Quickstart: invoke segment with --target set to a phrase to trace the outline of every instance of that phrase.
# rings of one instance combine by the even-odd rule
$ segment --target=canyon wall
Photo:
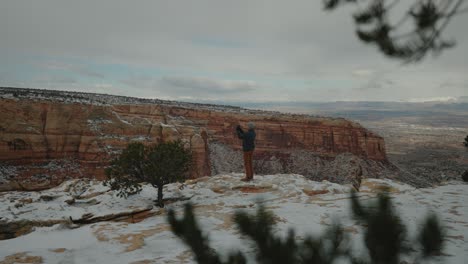
[[[110,100],[108,95],[106,100],[89,99],[91,95],[86,94],[79,100],[69,94],[50,94],[44,91],[40,93],[30,90],[17,94],[14,89],[2,89],[0,95],[0,191],[13,190],[39,190],[60,184],[64,179],[84,177],[101,179],[105,178],[104,170],[110,160],[131,142],[135,141],[148,144],[180,139],[193,151],[194,165],[190,174],[193,178],[225,172],[242,172],[241,141],[236,137],[235,128],[238,123],[244,127],[249,120],[255,122],[257,135],[255,157],[256,173],[310,173],[304,170],[304,166],[311,165],[310,174],[314,174],[314,168],[334,160],[340,155],[349,154],[362,160],[383,164],[387,163],[384,139],[356,123],[343,119],[284,114],[231,107],[204,105],[155,100],[133,99],[129,102],[122,99]],[[327,178],[326,174],[319,177]]]

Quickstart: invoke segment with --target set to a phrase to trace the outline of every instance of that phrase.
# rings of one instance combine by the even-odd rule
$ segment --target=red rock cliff
[[[68,177],[86,177],[104,179],[104,170],[110,159],[131,141],[138,141],[149,144],[181,138],[194,153],[195,164],[191,173],[192,178],[219,173],[222,162],[239,164],[231,169],[239,172],[243,169],[239,161],[241,145],[235,134],[235,128],[237,124],[245,125],[248,121],[255,121],[257,136],[255,158],[257,162],[278,160],[280,165],[276,172],[284,171],[288,162],[297,157],[297,151],[304,151],[324,159],[332,159],[342,153],[350,153],[367,160],[386,162],[385,145],[383,138],[352,122],[342,119],[279,114],[272,112],[254,111],[237,108],[212,108],[205,106],[157,103],[133,104],[108,104],[102,105],[66,102],[55,100],[0,98],[0,164],[3,168],[0,172],[0,190],[24,189],[29,190],[41,189],[58,184]],[[225,158],[220,148],[237,154],[231,160],[219,160]],[[275,167],[268,162],[268,170],[275,172]]]

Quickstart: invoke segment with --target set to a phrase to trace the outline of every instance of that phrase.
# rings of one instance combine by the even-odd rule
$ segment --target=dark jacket
[[[238,138],[243,140],[243,150],[244,152],[249,151],[253,151],[255,148],[255,142],[256,134],[254,130],[255,129],[250,129],[246,132],[244,132],[240,126],[237,126],[236,130]]]

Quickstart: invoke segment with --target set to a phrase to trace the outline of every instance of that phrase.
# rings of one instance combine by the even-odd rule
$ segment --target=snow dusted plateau
[[[14,238],[0,241],[0,263],[194,263],[191,252],[171,231],[166,219],[166,210],[172,207],[181,218],[185,202],[176,199],[184,197],[194,204],[195,213],[204,232],[209,235],[210,245],[218,251],[226,254],[236,249],[249,253],[250,263],[254,261],[253,244],[241,237],[232,220],[233,213],[241,209],[253,213],[260,202],[276,215],[276,232],[280,235],[285,235],[289,228],[295,228],[297,239],[303,238],[305,234],[318,235],[334,221],[340,221],[352,239],[356,252],[364,252],[362,238],[363,230],[351,217],[349,201],[350,186],[326,182],[315,182],[296,174],[256,175],[253,182],[246,183],[239,181],[243,174],[224,174],[166,185],[163,194],[169,199],[164,210],[153,206],[157,190],[146,184],[141,192],[126,199],[117,197],[115,192],[111,191],[100,182],[85,180],[67,181],[55,188],[39,192],[0,192],[0,220],[9,222],[24,220],[58,222],[48,227],[35,227],[34,232]],[[446,247],[439,263],[468,264],[468,184],[453,181],[437,187],[416,189],[408,185],[388,180],[364,179],[358,194],[361,200],[370,200],[382,189],[389,187],[396,209],[409,229],[409,235],[414,237],[424,216],[431,210],[439,215],[447,232]],[[146,211],[146,216],[137,221],[105,221],[88,224],[67,223],[67,219],[84,219],[131,211]]]

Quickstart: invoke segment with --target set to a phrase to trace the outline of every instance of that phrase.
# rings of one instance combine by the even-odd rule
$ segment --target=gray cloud
[[[146,76],[134,76],[120,82],[128,86],[143,90],[147,93],[151,91],[155,92],[159,96],[163,98],[180,99],[180,98],[203,99],[208,99],[225,98],[225,96],[230,96],[238,99],[243,98],[248,98],[260,85],[253,81],[241,80],[225,80],[202,77],[168,76],[164,76],[160,78],[153,78]]]
[[[64,70],[76,73],[84,76],[96,78],[100,79],[104,79],[106,77],[102,74],[97,72],[80,65],[55,61],[50,61],[42,63],[41,63],[37,66],[42,67],[54,70]]]
[[[5,1],[0,10],[0,34],[2,41],[0,48],[0,68],[16,71],[8,65],[23,64],[24,57],[47,59],[44,71],[61,68],[74,74],[94,78],[100,83],[121,83],[123,87],[107,86],[107,93],[129,94],[137,96],[168,97],[176,98],[185,96],[212,97],[220,96],[236,99],[262,98],[273,100],[313,98],[313,100],[370,99],[390,99],[413,98],[418,95],[433,96],[453,96],[468,95],[468,91],[459,86],[446,89],[440,87],[441,82],[452,80],[458,83],[467,83],[468,63],[466,59],[468,38],[465,33],[468,16],[457,16],[448,27],[447,36],[457,38],[458,44],[456,48],[444,53],[436,59],[429,57],[420,65],[402,65],[381,55],[375,47],[367,46],[357,40],[351,14],[351,9],[345,8],[329,13],[322,10],[322,1],[306,0],[287,1],[279,0],[264,1],[254,0],[221,1],[213,0],[179,1],[142,0],[136,3],[122,0],[82,1],[42,0],[38,1]],[[123,65],[136,68],[135,72],[120,72],[109,74],[70,63],[58,63],[53,60],[66,61],[70,58],[105,65]],[[140,74],[138,69],[162,69],[166,71],[155,77],[146,72]],[[292,87],[298,80],[310,83],[309,87]],[[8,79],[8,75],[1,81],[6,84],[26,80]],[[75,89],[86,89],[86,84],[78,83]],[[386,73],[385,78],[376,76],[376,72]],[[314,82],[318,76],[322,81]],[[248,96],[240,97],[243,92]]]
[[[51,76],[47,75],[45,76],[40,76],[34,79],[32,79],[40,85],[47,84],[72,85],[77,84],[77,80],[71,77],[61,76]]]
[[[240,93],[252,91],[259,86],[254,81],[234,80],[219,80],[201,77],[165,77],[161,78],[160,82],[162,86],[168,87],[172,90],[176,90],[180,92],[205,93],[214,94],[212,93],[225,94]]]

